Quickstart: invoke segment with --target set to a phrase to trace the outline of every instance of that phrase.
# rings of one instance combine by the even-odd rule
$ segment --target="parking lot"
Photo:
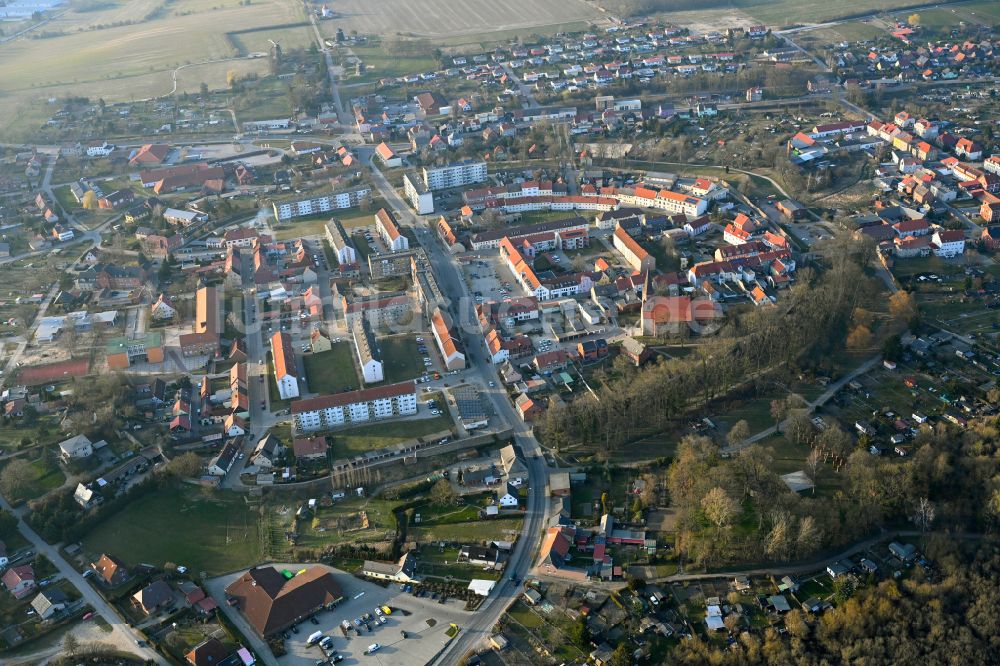
[[[342,657],[337,663],[343,666],[362,664],[390,666],[427,664],[449,640],[446,633],[453,622],[461,628],[472,615],[464,609],[464,601],[450,601],[442,605],[428,596],[419,598],[400,590],[398,585],[384,587],[331,568],[344,593],[344,601],[332,610],[319,612],[315,617],[318,625],[306,620],[287,632],[289,637],[285,642],[286,654],[277,660],[284,666],[311,666],[328,659],[321,646],[307,644],[310,635],[318,631],[332,638],[331,658]],[[210,581],[209,588],[217,598],[224,599],[223,588],[240,574],[234,574]],[[246,632],[250,631],[241,614],[226,605],[226,613]],[[385,616],[385,624],[380,623],[375,609],[390,606],[391,614]],[[355,626],[354,619],[363,620],[366,613],[375,619],[368,622],[370,629]],[[340,624],[345,620],[352,626],[346,638]],[[381,647],[372,654],[365,654],[370,646],[377,643]],[[299,563],[288,567],[302,567]]]
[[[487,300],[501,300],[508,297],[521,297],[520,288],[513,280],[513,276],[502,265],[497,256],[490,256],[486,258],[476,259],[465,265],[465,277],[470,289],[476,298],[477,303],[481,303]]]

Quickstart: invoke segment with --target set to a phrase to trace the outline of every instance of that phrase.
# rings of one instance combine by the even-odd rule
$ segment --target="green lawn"
[[[489,538],[494,539],[510,539],[513,534],[520,532],[523,522],[522,518],[502,518],[470,523],[464,523],[423,526],[419,525],[410,527],[406,536],[418,542],[435,541],[447,541],[466,542]]]
[[[402,56],[398,54],[388,52],[379,45],[373,46],[352,46],[353,54],[362,60],[366,67],[365,73],[360,76],[353,76],[353,67],[346,70],[351,73],[345,79],[345,83],[356,83],[368,81],[376,81],[383,78],[392,78],[405,75],[437,70],[440,65],[435,58],[427,56]]]
[[[340,459],[383,448],[419,437],[450,430],[453,424],[449,415],[446,413],[440,416],[428,419],[410,420],[367,425],[333,433],[333,459]]]
[[[379,209],[387,206],[386,200],[379,198],[374,198],[371,203],[363,208],[355,208],[339,211],[333,216],[343,224],[345,229],[352,229],[370,226],[374,226],[374,215]]]
[[[53,490],[62,486],[66,479],[64,474],[54,459],[45,459],[39,458],[31,461],[28,469],[30,474],[25,478],[25,483],[7,497],[8,501],[14,505],[40,497]]]
[[[261,545],[258,533],[260,518],[257,511],[248,506],[243,495],[202,489],[186,485],[177,485],[141,498],[91,531],[82,543],[89,554],[113,553],[132,566],[144,562],[159,566],[169,561],[199,571],[216,574],[249,566],[259,561],[261,554]]]
[[[416,378],[422,375],[425,371],[422,361],[423,355],[418,352],[418,345],[414,335],[407,334],[381,338],[378,339],[384,366],[385,382],[394,383]]]
[[[346,388],[356,390],[360,386],[353,362],[351,343],[347,342],[333,343],[331,350],[326,352],[305,354],[303,358],[308,387],[311,393],[328,394],[341,392]]]
[[[294,220],[290,223],[275,227],[275,239],[281,241],[308,236],[322,235],[325,234],[326,224],[330,217],[325,215],[315,219]]]

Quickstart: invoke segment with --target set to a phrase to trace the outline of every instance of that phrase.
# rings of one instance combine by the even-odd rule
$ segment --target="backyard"
[[[62,486],[66,479],[65,475],[51,455],[47,456],[43,454],[37,458],[31,459],[26,470],[26,474],[12,487],[7,499],[13,506],[26,501],[38,498],[53,490]]]
[[[306,375],[308,388],[311,392],[319,394],[331,394],[340,392],[347,389],[354,390],[360,387],[353,362],[351,345],[348,341],[332,344],[330,351],[306,354],[302,357]]]
[[[384,366],[385,382],[392,383],[413,379],[423,374],[425,370],[421,360],[423,355],[418,351],[418,345],[414,335],[406,334],[380,338],[378,340]]]
[[[362,426],[336,432],[331,436],[333,440],[333,460],[359,455],[370,451],[384,448],[422,436],[449,431],[453,425],[449,415],[443,415],[427,419],[398,421]]]

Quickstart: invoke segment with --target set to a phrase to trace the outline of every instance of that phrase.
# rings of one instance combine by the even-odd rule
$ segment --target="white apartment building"
[[[416,414],[417,406],[415,382],[410,381],[395,384],[295,401],[290,407],[297,430],[305,431],[316,431],[330,428],[347,423],[363,422]]]
[[[358,263],[357,252],[344,228],[338,220],[330,220],[326,225],[326,237],[329,242],[340,265]]]
[[[476,183],[483,182],[487,179],[488,173],[487,162],[467,160],[440,167],[423,168],[423,178],[425,186],[431,191],[463,186]]]
[[[433,194],[416,173],[408,173],[403,175],[403,182],[404,192],[416,212],[421,215],[433,213],[434,209],[434,201]]]
[[[305,200],[278,202],[273,203],[273,209],[276,221],[280,222],[297,217],[305,216],[356,207],[362,202],[371,199],[371,188],[360,188],[359,189],[339,192],[324,196]]]

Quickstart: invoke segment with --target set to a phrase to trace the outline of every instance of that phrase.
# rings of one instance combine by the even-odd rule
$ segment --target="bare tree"
[[[811,478],[813,483],[812,494],[815,495],[815,487],[818,482],[818,471],[822,461],[822,455],[818,449],[814,448],[807,457],[805,462],[810,472]]]
[[[822,532],[816,525],[814,519],[810,516],[806,516],[800,520],[798,534],[796,538],[796,552],[799,557],[810,555],[817,549],[822,540]]]
[[[7,498],[12,501],[29,485],[30,479],[34,476],[30,464],[22,458],[18,458],[7,464],[0,473],[0,489]]]
[[[766,537],[765,544],[765,549],[768,556],[775,559],[787,559],[789,554],[789,547],[791,543],[792,535],[792,531],[791,518],[787,512],[781,511],[776,516],[772,527]]]
[[[716,486],[707,492],[701,503],[702,507],[708,520],[720,529],[729,525],[733,521],[739,510],[739,505],[723,488]]]
[[[746,420],[739,420],[732,426],[727,434],[727,441],[730,446],[736,446],[741,444],[749,438],[750,432],[749,426]]]
[[[781,431],[781,424],[787,416],[789,407],[787,399],[776,399],[771,401],[770,408],[770,413],[775,424],[776,431],[780,433]]]
[[[936,512],[935,507],[928,498],[924,497],[918,500],[914,513],[911,517],[911,521],[923,532],[927,532],[930,528],[935,518]]]

